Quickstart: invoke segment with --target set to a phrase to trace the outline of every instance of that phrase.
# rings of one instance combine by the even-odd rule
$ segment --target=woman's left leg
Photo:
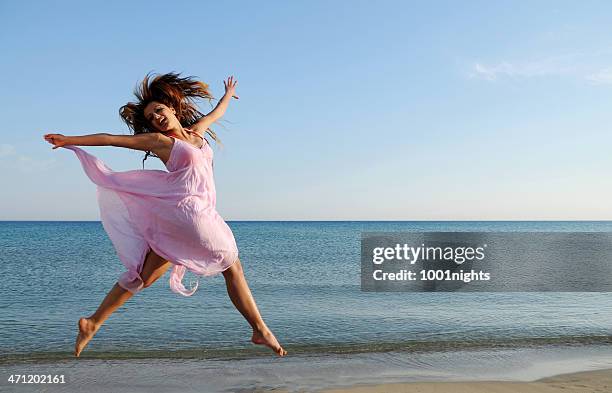
[[[81,352],[96,333],[107,318],[133,296],[133,294],[120,286],[118,283],[115,283],[95,312],[90,317],[82,318],[78,321],[79,332],[76,340],[74,354],[78,357]],[[172,264],[150,250],[146,257],[141,274],[145,288],[149,287],[169,269]]]
[[[240,260],[238,259],[227,269],[223,273],[226,283],[227,290],[230,298],[233,303],[238,310],[244,317],[253,329],[252,342],[256,344],[268,346],[280,356],[286,355],[287,351],[283,349],[271,331],[266,325],[262,318],[246,281]]]

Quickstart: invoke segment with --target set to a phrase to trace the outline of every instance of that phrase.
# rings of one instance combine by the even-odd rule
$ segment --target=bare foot
[[[79,357],[82,351],[93,337],[98,330],[100,326],[96,324],[90,319],[84,318],[80,318],[78,322],[79,333],[78,333],[75,345],[75,349],[74,353],[76,357]]]
[[[285,356],[287,353],[287,351],[283,349],[275,337],[270,330],[266,328],[266,329],[262,331],[258,331],[254,330],[251,341],[255,344],[260,345],[264,345],[270,348],[280,356]]]

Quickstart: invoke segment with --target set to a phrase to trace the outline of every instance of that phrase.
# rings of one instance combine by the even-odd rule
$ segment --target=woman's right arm
[[[134,135],[115,135],[103,133],[79,136],[65,136],[61,134],[45,134],[44,137],[48,142],[54,145],[53,149],[67,145],[94,146],[110,146],[123,147],[138,150],[155,152],[172,145],[171,140],[164,140],[170,138],[162,138],[162,135],[158,133],[146,133]]]

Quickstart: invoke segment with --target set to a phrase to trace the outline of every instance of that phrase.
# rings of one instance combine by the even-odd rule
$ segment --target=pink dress
[[[200,149],[188,142],[173,137],[174,142],[166,167],[168,171],[158,170],[135,170],[115,172],[99,159],[76,146],[63,146],[76,153],[87,175],[97,186],[97,193],[102,223],[121,261],[127,270],[118,280],[119,286],[135,294],[143,288],[141,274],[145,258],[150,249],[166,260],[174,264],[170,279],[170,288],[175,292],[189,297],[197,290],[198,282],[188,291],[181,282],[187,270],[199,275],[208,276],[215,275],[229,268],[238,259],[238,250],[232,231],[216,210],[216,194],[212,169],[213,150],[205,139]]]

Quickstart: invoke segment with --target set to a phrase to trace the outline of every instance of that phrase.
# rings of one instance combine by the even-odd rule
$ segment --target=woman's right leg
[[[253,334],[251,339],[254,344],[264,345],[269,347],[280,356],[284,356],[288,353],[280,344],[274,335],[264,322],[261,316],[244,275],[242,264],[238,258],[229,268],[222,272],[226,282],[227,292],[234,305],[251,326],[253,330]]]
[[[81,352],[96,333],[107,318],[134,295],[115,283],[94,314],[87,318],[81,318],[78,322],[79,331],[75,345],[75,356],[79,356]],[[141,274],[145,288],[151,285],[167,271],[172,264],[161,257],[151,250],[146,257]]]

